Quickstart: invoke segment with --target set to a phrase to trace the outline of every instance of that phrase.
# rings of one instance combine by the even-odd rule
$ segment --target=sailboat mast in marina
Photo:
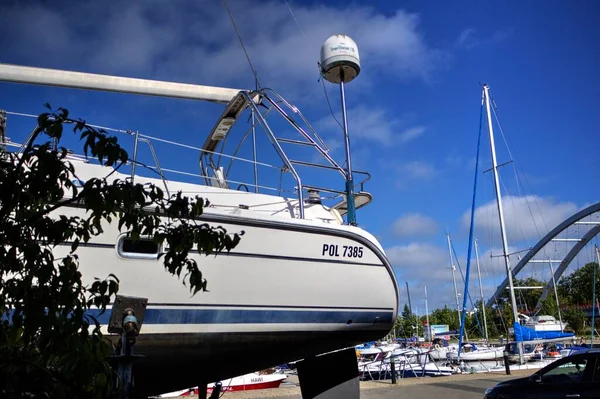
[[[458,293],[455,273],[456,269],[453,256],[450,235],[449,233],[446,233],[450,260],[451,268],[455,295],[456,307],[458,319],[458,323],[460,327],[461,321],[461,312]]]
[[[432,340],[431,334],[431,330],[429,318],[428,303],[427,290],[427,286],[424,286],[425,302],[426,321],[427,327],[427,333],[426,337],[428,337],[427,340],[430,341]],[[425,333],[424,331],[424,335],[425,337]]]
[[[519,323],[518,314],[513,281],[512,271],[510,262],[503,210],[501,193],[499,180],[497,159],[495,147],[493,127],[490,107],[489,88],[487,84],[484,84],[482,98],[485,104],[487,117],[490,146],[492,161],[492,167],[499,219],[503,250],[503,256],[506,269],[510,295],[511,305],[513,313],[514,323]],[[519,355],[520,364],[524,363],[522,342],[517,344]]]

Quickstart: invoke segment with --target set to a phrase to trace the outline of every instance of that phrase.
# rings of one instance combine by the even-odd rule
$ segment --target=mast
[[[449,232],[445,235],[447,236],[447,240],[448,246],[451,265],[452,275],[455,294],[456,306],[458,317],[459,327],[460,329],[461,321],[461,313],[460,309],[459,298],[457,289],[456,278],[455,274],[456,268],[454,264],[451,244]]]
[[[427,332],[428,340],[431,341],[432,341],[431,332],[431,328],[429,322],[428,304],[427,291],[427,286],[424,286],[425,300],[426,319],[427,327]]]
[[[480,266],[478,246],[477,239],[475,239],[474,242],[475,247],[476,261],[478,276],[480,293],[481,301],[481,307],[483,315],[484,327],[485,338],[487,343],[489,341],[487,324],[484,299],[483,292],[481,277]]]
[[[560,325],[560,329],[562,333],[563,331],[563,325],[558,296],[557,291],[556,283],[554,273],[553,264],[551,259],[549,257],[549,263],[551,270],[552,277],[555,296]]]
[[[483,84],[483,96],[485,101],[486,109],[492,161],[492,166],[499,219],[503,248],[503,256],[506,268],[509,287],[511,304],[513,312],[514,323],[519,323],[516,299],[515,297],[513,280],[509,254],[507,238],[505,228],[505,224],[503,212],[502,199],[499,180],[498,170],[492,122],[490,107],[489,88],[487,84]],[[521,343],[517,342],[518,351],[519,351],[520,364],[524,364],[522,341]]]
[[[346,111],[344,76],[344,71],[342,68],[340,72],[341,77],[340,88],[340,94],[342,106],[342,114],[346,160],[346,190],[347,212],[347,220],[349,225],[356,225],[355,201],[354,194],[354,188],[351,159],[350,142],[348,131],[348,125]]]
[[[595,294],[596,292],[596,271],[597,267],[598,266],[594,265],[593,280],[593,287],[592,310],[592,323],[591,342],[591,346],[593,349],[594,341],[595,320],[596,298]],[[597,258],[598,264],[599,266],[600,264],[600,252],[598,248],[598,245],[595,245],[595,253]]]
[[[407,293],[409,308],[410,313],[410,317],[413,318],[412,306],[411,301],[409,289],[408,283],[406,280],[405,284],[406,282]],[[412,320],[411,321],[412,323]],[[411,326],[412,328],[412,325]]]

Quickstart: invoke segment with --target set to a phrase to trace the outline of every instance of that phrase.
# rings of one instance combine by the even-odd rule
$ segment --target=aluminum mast
[[[459,327],[461,324],[461,309],[459,301],[459,296],[457,288],[455,273],[456,268],[453,261],[453,257],[451,244],[450,237],[449,233],[447,233],[447,240],[451,266],[453,282],[455,294],[456,306],[457,311],[458,315],[458,319]]]
[[[511,305],[512,306],[514,322],[519,324],[517,305],[514,291],[514,287],[507,240],[504,217],[503,213],[502,198],[500,187],[494,137],[491,114],[490,108],[489,89],[488,84],[483,84],[483,98],[485,102],[486,108],[492,160],[492,167],[494,179],[495,191],[497,199],[497,205],[503,248],[503,256],[505,264],[509,286]],[[517,342],[520,364],[524,364],[523,351],[523,347],[522,343]]]

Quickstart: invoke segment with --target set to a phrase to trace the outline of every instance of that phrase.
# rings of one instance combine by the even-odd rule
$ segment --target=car
[[[530,376],[501,382],[485,391],[484,399],[507,399],[522,398],[533,399],[574,398],[581,399],[600,398],[600,349],[588,349],[579,351],[573,354],[558,360],[539,370]]]

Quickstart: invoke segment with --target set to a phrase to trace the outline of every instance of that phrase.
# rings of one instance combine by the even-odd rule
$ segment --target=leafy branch
[[[46,104],[49,111],[38,115],[38,126],[21,154],[14,154],[0,148],[0,312],[0,397],[109,397],[114,388],[114,376],[105,360],[111,349],[101,332],[99,323],[92,315],[94,308],[103,313],[119,290],[120,280],[112,274],[103,279],[81,274],[77,252],[80,246],[105,233],[105,229],[117,229],[134,240],[148,236],[165,251],[159,256],[166,270],[181,279],[193,295],[207,289],[207,283],[193,254],[216,254],[234,249],[243,233],[230,234],[221,226],[215,227],[199,221],[208,202],[200,197],[188,198],[180,192],[168,196],[154,184],[135,184],[128,179],[119,179],[115,172],[129,161],[128,153],[121,147],[117,139],[81,120],[70,119],[68,110],[60,108],[54,111]],[[105,176],[89,178],[81,187],[72,181],[80,181],[67,149],[59,146],[67,126],[73,126],[72,130],[82,144],[84,154],[112,171]],[[60,249],[70,243],[69,250]]]

